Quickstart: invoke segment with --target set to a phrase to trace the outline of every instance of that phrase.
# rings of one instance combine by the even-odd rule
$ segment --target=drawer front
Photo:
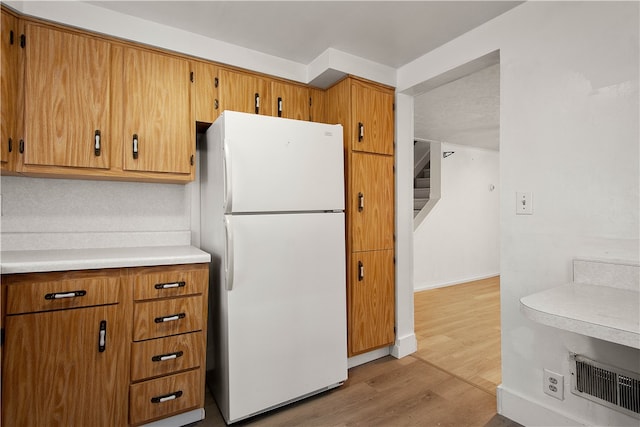
[[[118,303],[120,298],[120,277],[99,276],[80,278],[71,278],[66,275],[49,273],[49,275],[27,275],[18,282],[12,283],[7,286],[7,296],[6,315],[74,308]]]
[[[203,328],[203,316],[206,311],[202,304],[204,300],[202,295],[185,297],[134,303],[134,314],[133,337],[134,341],[138,341],[202,330]]]
[[[206,265],[185,265],[183,266],[142,268],[135,270],[134,275],[130,278],[133,282],[134,292],[134,301],[171,297],[199,294],[203,293],[208,285],[208,269]]]
[[[132,343],[132,354],[131,381],[135,382],[150,378],[198,367],[203,365],[205,348],[206,343],[203,332],[196,332]]]
[[[203,374],[201,368],[192,371],[151,380],[136,384],[130,385],[130,423],[134,425],[197,408],[202,406],[203,402],[204,389]]]

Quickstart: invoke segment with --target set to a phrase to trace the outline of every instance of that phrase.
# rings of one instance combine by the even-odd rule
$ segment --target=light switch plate
[[[532,192],[516,192],[516,215],[533,215],[533,207]]]

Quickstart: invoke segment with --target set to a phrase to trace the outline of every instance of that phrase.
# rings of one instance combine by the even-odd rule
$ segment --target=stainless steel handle
[[[101,134],[100,130],[95,130],[94,139],[94,152],[95,156],[100,156],[101,154]]]
[[[106,349],[106,320],[102,320],[100,323],[99,332],[98,347],[98,351],[103,353]]]
[[[278,117],[282,117],[283,105],[282,97],[278,97],[277,100],[277,111]]]
[[[153,356],[151,359],[154,362],[159,362],[163,361],[176,359],[183,356],[183,351],[179,351],[177,352],[171,353]]]
[[[76,291],[70,291],[58,293],[50,293],[45,295],[44,298],[47,300],[51,300],[68,298],[81,297],[86,295],[86,291],[84,290],[78,290]]]
[[[360,122],[358,124],[358,141],[360,142],[363,140],[364,136],[364,124]]]
[[[260,106],[260,97],[259,93],[255,93],[255,114],[259,114]]]
[[[132,145],[133,159],[138,159],[138,135],[134,133],[133,138]]]
[[[364,277],[364,266],[362,262],[363,261],[358,261],[358,281],[363,281]]]
[[[162,289],[167,289],[183,287],[187,284],[183,281],[179,281],[181,282],[167,283],[154,284],[155,289],[161,290]]]
[[[172,315],[164,316],[155,318],[154,321],[156,323],[163,323],[172,321],[176,321],[182,319],[186,317],[186,313],[178,313]]]
[[[364,194],[361,192],[359,192],[358,195],[358,211],[361,212],[364,210]]]
[[[152,403],[161,403],[179,398],[183,395],[183,392],[179,390],[179,391],[165,395],[162,396],[152,397],[151,400]]]
[[[230,216],[225,216],[225,245],[226,249],[225,254],[226,255],[225,262],[225,275],[228,292],[229,291],[233,290],[234,282],[234,253],[233,236],[231,220]]]

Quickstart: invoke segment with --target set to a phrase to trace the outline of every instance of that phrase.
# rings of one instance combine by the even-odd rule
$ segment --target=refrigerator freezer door
[[[229,423],[344,381],[347,377],[346,336],[346,312],[344,221],[344,213],[304,213],[306,214],[240,215],[232,218],[234,284],[231,291],[226,292],[228,320],[227,330],[228,354],[228,413],[224,415]]]
[[[224,151],[224,209],[226,213],[316,211],[344,210],[344,179],[343,134],[341,125],[332,125],[225,111],[213,126],[223,128],[218,134],[223,140],[215,142],[221,144]]]

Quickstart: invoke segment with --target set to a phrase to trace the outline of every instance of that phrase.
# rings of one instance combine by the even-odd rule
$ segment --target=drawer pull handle
[[[47,300],[51,300],[67,298],[71,298],[85,296],[87,291],[83,290],[78,290],[80,291],[73,291],[58,293],[50,293],[45,295],[44,298]]]
[[[157,362],[169,360],[176,359],[183,356],[183,351],[179,351],[177,352],[161,355],[157,355],[152,357],[152,362]]]
[[[361,192],[359,192],[358,195],[358,211],[361,212],[364,210],[364,194]]]
[[[361,262],[363,261],[358,261],[358,281],[363,281],[364,279],[364,264]]]
[[[161,317],[155,318],[154,321],[156,323],[162,323],[171,321],[175,321],[186,317],[186,313],[178,313],[178,314]]]
[[[174,288],[183,287],[187,284],[183,281],[179,282],[155,284],[155,289],[169,289]]]
[[[161,396],[153,397],[151,398],[151,402],[154,403],[160,403],[172,400],[179,398],[183,395],[183,392],[180,390],[173,393]]]

